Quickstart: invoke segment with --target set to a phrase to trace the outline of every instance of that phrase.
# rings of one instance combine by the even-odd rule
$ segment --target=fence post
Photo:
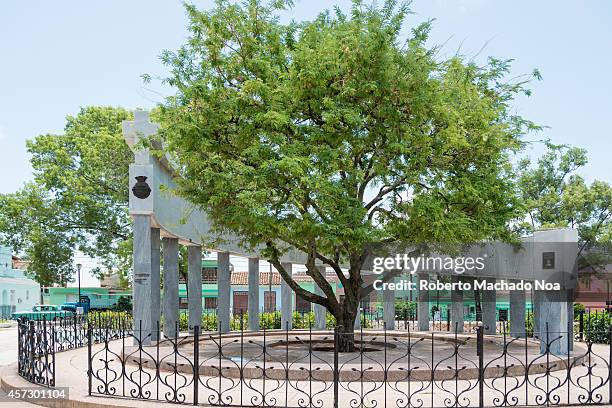
[[[91,325],[87,324],[87,331],[88,353],[88,373],[87,371],[88,379],[88,395],[92,396],[91,395],[92,385],[92,332]]]
[[[334,400],[333,404],[334,408],[339,408],[339,403],[338,399],[339,393],[339,387],[338,356],[339,344],[340,340],[339,337],[342,331],[342,326],[337,326],[334,330],[334,358],[333,364],[334,394]]]
[[[193,378],[194,386],[193,401],[193,405],[198,405],[199,378],[199,336],[200,326],[193,326],[194,340],[194,359]]]
[[[35,330],[34,321],[28,320],[28,342],[29,346],[28,377],[29,380],[33,380],[34,376],[35,358],[35,349],[34,332]]]
[[[579,326],[580,340],[581,342],[584,341],[584,310],[580,310],[579,315]]]
[[[477,345],[478,367],[478,373],[479,395],[479,407],[482,408],[484,407],[484,335],[483,326],[479,326],[476,328],[477,332]]]
[[[608,328],[608,335],[609,351],[609,355],[612,355],[612,326],[611,324]],[[611,380],[612,382],[612,363],[608,362],[609,369],[608,378],[608,382],[609,384]],[[612,386],[609,386],[609,403],[612,403]]]

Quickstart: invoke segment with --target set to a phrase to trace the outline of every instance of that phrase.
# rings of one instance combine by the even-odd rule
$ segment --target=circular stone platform
[[[341,381],[382,381],[386,375],[387,381],[430,380],[433,369],[435,380],[454,379],[476,379],[478,375],[478,359],[476,347],[476,333],[456,334],[440,332],[387,332],[386,337],[382,331],[355,332],[356,348],[364,347],[364,352],[338,353],[338,363]],[[265,375],[269,379],[285,380],[288,374],[289,380],[307,380],[332,381],[333,377],[334,354],[333,349],[333,332],[295,330],[288,332],[274,331],[258,332],[231,333],[219,336],[219,333],[202,334],[199,343],[199,374],[205,376],[219,376],[221,366],[221,376],[229,378],[247,378],[261,378]],[[506,370],[508,376],[523,376],[527,367],[530,375],[547,372],[547,360],[550,371],[565,370],[568,364],[578,364],[586,351],[583,345],[576,344],[571,356],[540,355],[540,341],[507,338],[505,356],[503,336],[485,336],[484,351],[485,378],[498,377]],[[137,347],[125,346],[124,355],[128,355],[128,364],[138,364],[141,360],[143,365],[154,368],[156,359],[160,362],[160,370],[169,371],[192,372],[194,346],[192,337],[179,338],[178,353],[175,359],[173,342],[166,340],[159,343],[159,361],[156,356],[157,350],[155,345],[143,347],[146,352],[141,357]],[[221,343],[222,353],[218,352]]]

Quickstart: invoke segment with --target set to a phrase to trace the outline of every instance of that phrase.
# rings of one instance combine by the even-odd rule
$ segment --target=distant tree
[[[12,246],[15,250],[23,252],[29,261],[28,271],[41,285],[65,284],[73,279],[73,252],[77,250],[102,260],[103,268],[93,272],[104,273],[104,269],[112,269],[121,273],[124,281],[131,264],[131,228],[128,210],[128,168],[134,156],[122,137],[121,122],[131,118],[131,114],[122,108],[104,107],[85,107],[75,116],[68,116],[64,133],[60,135],[41,135],[26,144],[32,157],[31,162],[34,172],[34,180],[17,193],[0,195],[0,240]]]
[[[322,12],[314,21],[281,24],[275,15],[285,2],[274,2],[270,7],[257,0],[236,4],[221,0],[208,12],[188,5],[190,38],[178,52],[164,52],[162,58],[172,71],[166,82],[178,90],[161,109],[161,136],[180,173],[179,193],[208,212],[216,233],[231,232],[243,238],[244,247],[265,247],[262,253],[301,298],[325,306],[351,336],[359,302],[373,287],[363,285],[361,270],[371,244],[397,241],[419,243],[432,241],[452,243],[508,237],[507,222],[517,216],[509,156],[521,146],[520,135],[536,126],[511,112],[511,103],[516,94],[526,92],[525,81],[506,80],[510,63],[492,58],[484,67],[455,56],[445,59],[425,46],[431,24],[418,25],[407,39],[399,36],[409,9],[387,0],[382,7],[368,6],[354,0],[350,14]],[[292,279],[280,262],[283,253],[293,247],[307,254],[306,269],[324,294],[308,292]],[[325,278],[315,266],[320,261],[335,271],[346,295],[338,300]],[[345,349],[353,349],[349,339]]]
[[[612,188],[607,182],[596,180],[589,184],[576,172],[588,162],[586,150],[579,148],[547,143],[547,152],[534,163],[527,158],[520,162],[517,169],[520,191],[527,213],[527,220],[522,226],[525,231],[532,231],[538,228],[555,227],[566,227],[577,228],[580,242],[580,253],[597,246],[612,249]]]

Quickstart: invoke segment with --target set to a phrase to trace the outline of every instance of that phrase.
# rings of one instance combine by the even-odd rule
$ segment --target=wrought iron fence
[[[117,338],[102,330],[99,344],[95,344],[94,327],[88,328],[89,394],[110,397],[159,401],[183,404],[261,407],[368,407],[494,407],[579,404],[606,404],[611,402],[610,328],[598,336],[586,335],[586,343],[577,343],[568,355],[556,352],[562,345],[571,348],[571,334],[547,332],[543,346],[533,339],[509,337],[504,328],[502,336],[484,336],[482,326],[471,332],[414,333],[409,326],[404,330],[360,330],[354,333],[344,333],[340,327],[333,331],[297,330],[263,330],[259,332],[240,331],[236,333],[201,332],[198,326],[188,335],[162,338],[158,343],[150,341],[151,334],[144,330],[123,333]],[[609,344],[595,344],[590,339],[605,337]]]
[[[72,315],[57,317],[47,320],[45,316],[38,320],[29,320],[25,318],[18,319],[18,374],[30,382],[51,387],[55,386],[55,353],[67,350],[86,346],[91,343],[127,337],[132,332],[132,321],[129,315],[116,315],[92,314],[90,315]]]

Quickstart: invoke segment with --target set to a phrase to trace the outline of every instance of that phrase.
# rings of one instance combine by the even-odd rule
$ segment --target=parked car
[[[30,320],[42,320],[43,318],[47,320],[51,320],[55,317],[62,317],[74,314],[73,311],[64,309],[60,306],[54,305],[34,305],[31,311],[21,311],[12,313],[12,318],[16,320],[24,317]]]

